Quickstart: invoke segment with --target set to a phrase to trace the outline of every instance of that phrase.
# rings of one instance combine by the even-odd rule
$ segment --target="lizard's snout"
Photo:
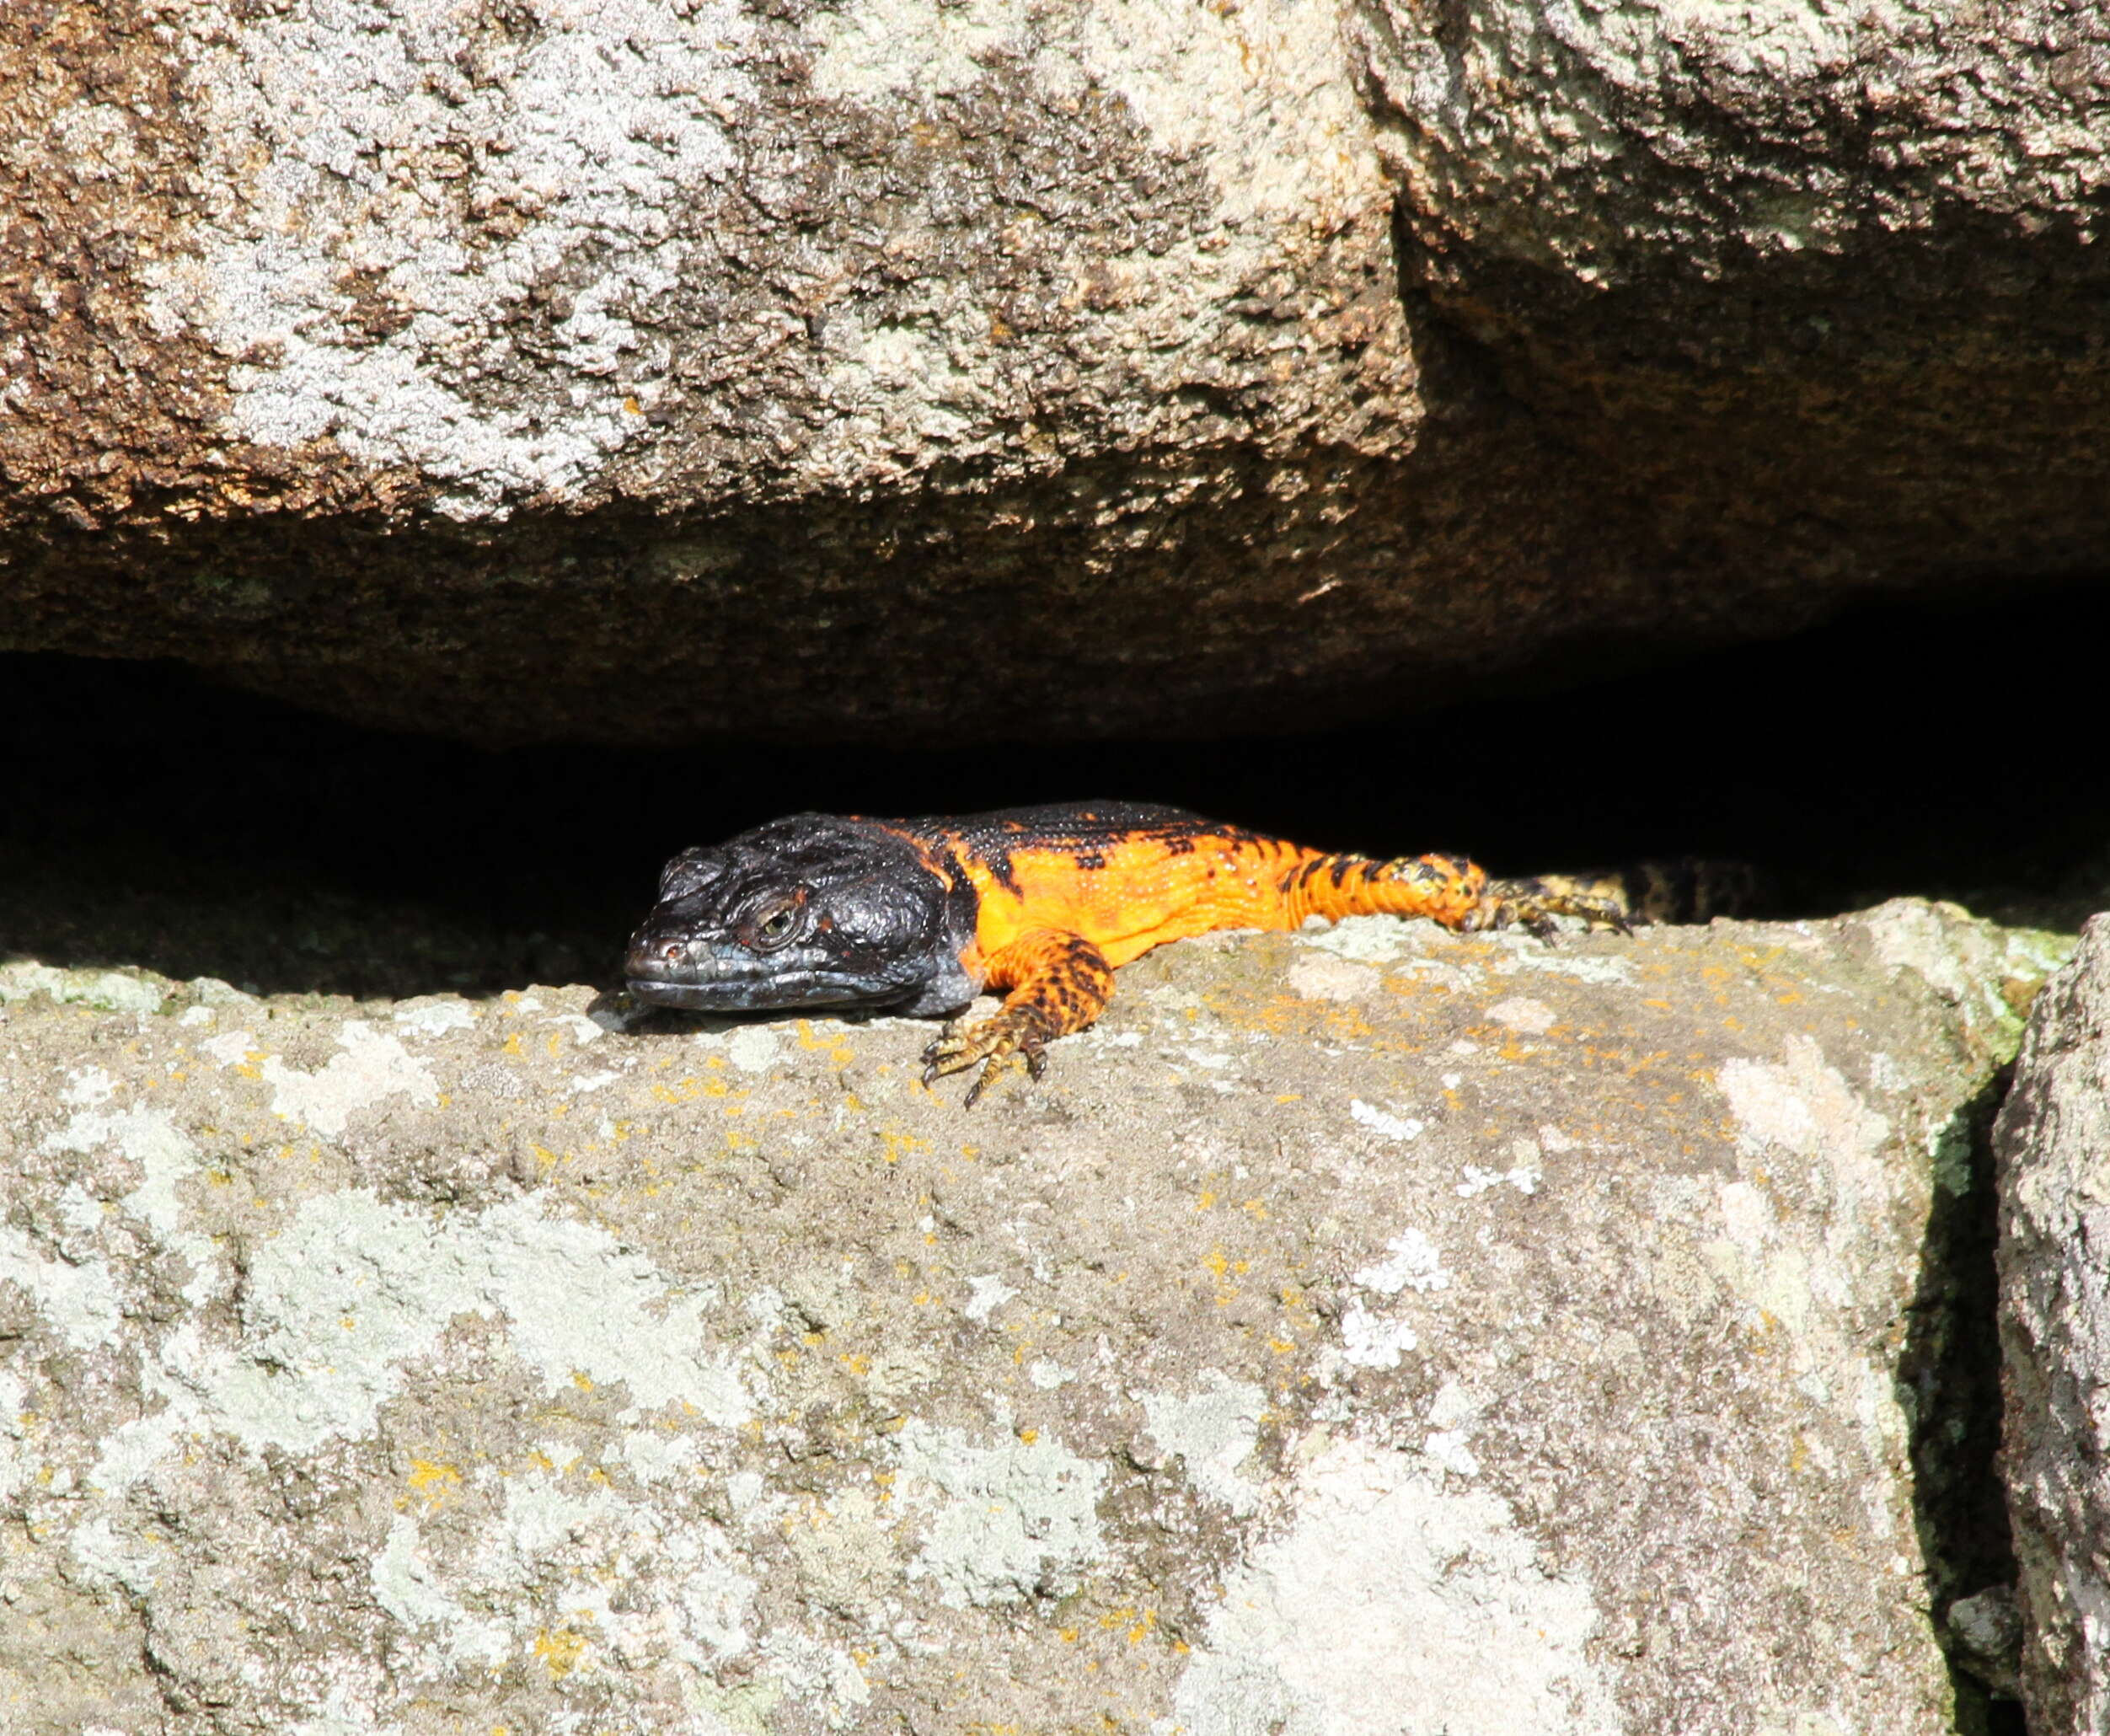
[[[720,975],[719,962],[710,946],[688,935],[650,924],[633,935],[627,950],[625,972],[632,982],[695,983],[707,982]]]

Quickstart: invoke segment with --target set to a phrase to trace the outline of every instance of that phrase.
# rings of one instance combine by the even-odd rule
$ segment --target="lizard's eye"
[[[790,935],[795,919],[795,908],[788,907],[779,911],[760,924],[758,932],[763,939],[779,941]]]

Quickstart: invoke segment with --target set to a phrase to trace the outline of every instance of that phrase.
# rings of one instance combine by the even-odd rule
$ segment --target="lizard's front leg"
[[[1047,929],[1030,930],[985,960],[988,987],[1010,990],[999,1010],[984,1021],[951,1027],[925,1050],[924,1082],[983,1063],[983,1070],[964,1101],[971,1106],[1014,1055],[1023,1059],[1031,1077],[1039,1078],[1045,1068],[1044,1046],[1057,1037],[1085,1029],[1100,1015],[1113,991],[1113,969],[1097,946],[1078,934]]]

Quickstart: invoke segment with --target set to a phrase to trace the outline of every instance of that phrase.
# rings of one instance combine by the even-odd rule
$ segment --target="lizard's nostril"
[[[682,954],[682,947],[677,943],[670,943],[663,948],[662,956],[670,962],[678,962]]]

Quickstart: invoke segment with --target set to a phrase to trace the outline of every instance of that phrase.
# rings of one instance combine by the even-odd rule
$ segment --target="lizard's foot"
[[[1648,919],[1636,914],[1615,882],[1566,880],[1550,878],[1490,881],[1478,906],[1460,926],[1467,931],[1497,930],[1519,925],[1543,940],[1557,932],[1556,916],[1580,918],[1592,928],[1603,927],[1629,935],[1634,923]]]
[[[987,1087],[1017,1059],[1022,1059],[1031,1078],[1038,1080],[1046,1069],[1045,1047],[1049,1037],[1044,1019],[1031,1006],[1007,1006],[988,1018],[972,1024],[951,1026],[924,1050],[923,1082],[927,1087],[938,1078],[983,1064],[982,1071],[963,1101],[972,1107]]]

